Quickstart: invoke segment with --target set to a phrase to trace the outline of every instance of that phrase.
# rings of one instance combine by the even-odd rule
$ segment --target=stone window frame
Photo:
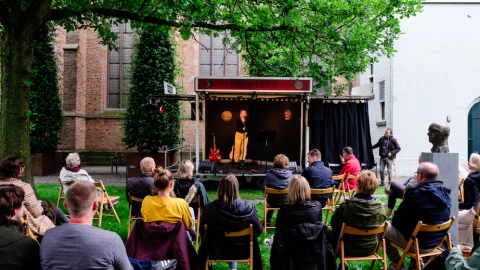
[[[228,77],[240,77],[240,60],[238,54],[229,52],[229,48],[227,48],[223,43],[221,47],[215,47],[220,41],[220,45],[222,40],[222,39],[228,37],[228,33],[225,31],[215,38],[212,32],[211,36],[200,34],[199,39],[200,46],[199,53],[199,66],[198,68],[200,77],[201,76]],[[236,72],[232,72],[235,74],[229,74],[229,66],[236,66]],[[215,70],[213,66],[222,66],[224,70]],[[208,72],[204,69],[202,71],[202,66],[206,66],[210,66]],[[218,64],[219,56],[221,56],[222,60],[221,64]],[[204,54],[208,54],[205,58]],[[217,58],[215,55],[217,51]]]

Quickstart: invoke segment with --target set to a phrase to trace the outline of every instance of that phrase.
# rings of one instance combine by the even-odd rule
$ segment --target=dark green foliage
[[[30,121],[30,135],[31,153],[38,153],[53,152],[57,151],[57,146],[60,142],[59,133],[63,126],[64,121],[61,108],[61,102],[59,97],[58,76],[57,78],[58,70],[54,49],[54,45],[55,29],[52,23],[47,23],[40,31],[33,46],[34,50],[34,59],[31,72],[32,74],[32,82],[30,96],[30,111],[26,111]]]
[[[168,31],[162,31],[149,27],[140,31],[140,38],[135,47],[135,51],[134,58],[132,62],[132,75],[125,126],[125,138],[122,140],[127,144],[128,148],[137,147],[138,152],[156,152],[164,147],[171,148],[180,142],[180,110],[178,101],[166,101],[162,102],[164,112],[161,116],[157,111],[147,108],[145,104],[149,101],[149,95],[164,95],[164,81],[169,83],[175,85],[175,75],[176,69],[174,53],[174,48],[171,43]]]

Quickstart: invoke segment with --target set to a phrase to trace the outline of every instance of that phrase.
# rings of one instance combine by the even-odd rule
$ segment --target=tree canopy
[[[290,71],[293,76],[312,76],[319,87],[325,85],[335,76],[345,76],[348,80],[356,73],[366,68],[368,56],[373,54],[390,56],[393,52],[393,42],[400,34],[400,19],[414,15],[421,10],[421,0],[213,0],[124,0],[120,1],[80,0],[0,0],[1,70],[1,156],[20,155],[26,158],[25,167],[30,167],[30,155],[29,121],[26,114],[30,107],[29,103],[33,54],[32,44],[42,27],[50,20],[69,31],[90,27],[96,29],[105,44],[113,44],[116,35],[110,31],[111,25],[128,20],[135,22],[176,28],[184,39],[194,38],[193,32],[208,33],[228,30],[239,51],[244,52],[243,57],[249,68],[256,67],[261,74],[268,74],[272,66],[262,60],[269,54],[279,58],[275,65]],[[29,182],[33,179],[28,169],[24,180]],[[227,37],[226,43],[233,41]]]

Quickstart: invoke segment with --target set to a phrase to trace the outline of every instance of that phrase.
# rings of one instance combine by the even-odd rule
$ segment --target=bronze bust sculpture
[[[443,123],[435,122],[429,126],[427,135],[429,136],[429,142],[433,145],[431,149],[432,154],[433,153],[449,153],[448,141],[449,133],[450,135],[450,130],[449,126]]]

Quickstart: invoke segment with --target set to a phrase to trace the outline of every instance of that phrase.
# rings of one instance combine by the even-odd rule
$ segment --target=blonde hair
[[[473,173],[477,173],[480,172],[480,155],[475,153],[472,153],[470,157],[469,163],[474,169],[469,172]]]
[[[288,186],[289,192],[288,190],[287,204],[293,205],[297,203],[303,203],[308,199],[311,197],[311,193],[309,184],[307,180],[302,176],[298,175],[294,175],[290,180]]]
[[[372,172],[368,170],[365,170],[358,174],[358,178],[357,187],[359,193],[362,193],[368,195],[373,195],[376,190],[378,186],[378,181],[376,175]]]
[[[194,166],[192,162],[189,160],[185,160],[181,162],[180,163],[178,169],[178,179],[181,180],[192,179],[193,175]]]
[[[274,159],[273,166],[276,168],[283,168],[288,169],[289,165],[289,161],[288,157],[282,154],[278,154]]]

